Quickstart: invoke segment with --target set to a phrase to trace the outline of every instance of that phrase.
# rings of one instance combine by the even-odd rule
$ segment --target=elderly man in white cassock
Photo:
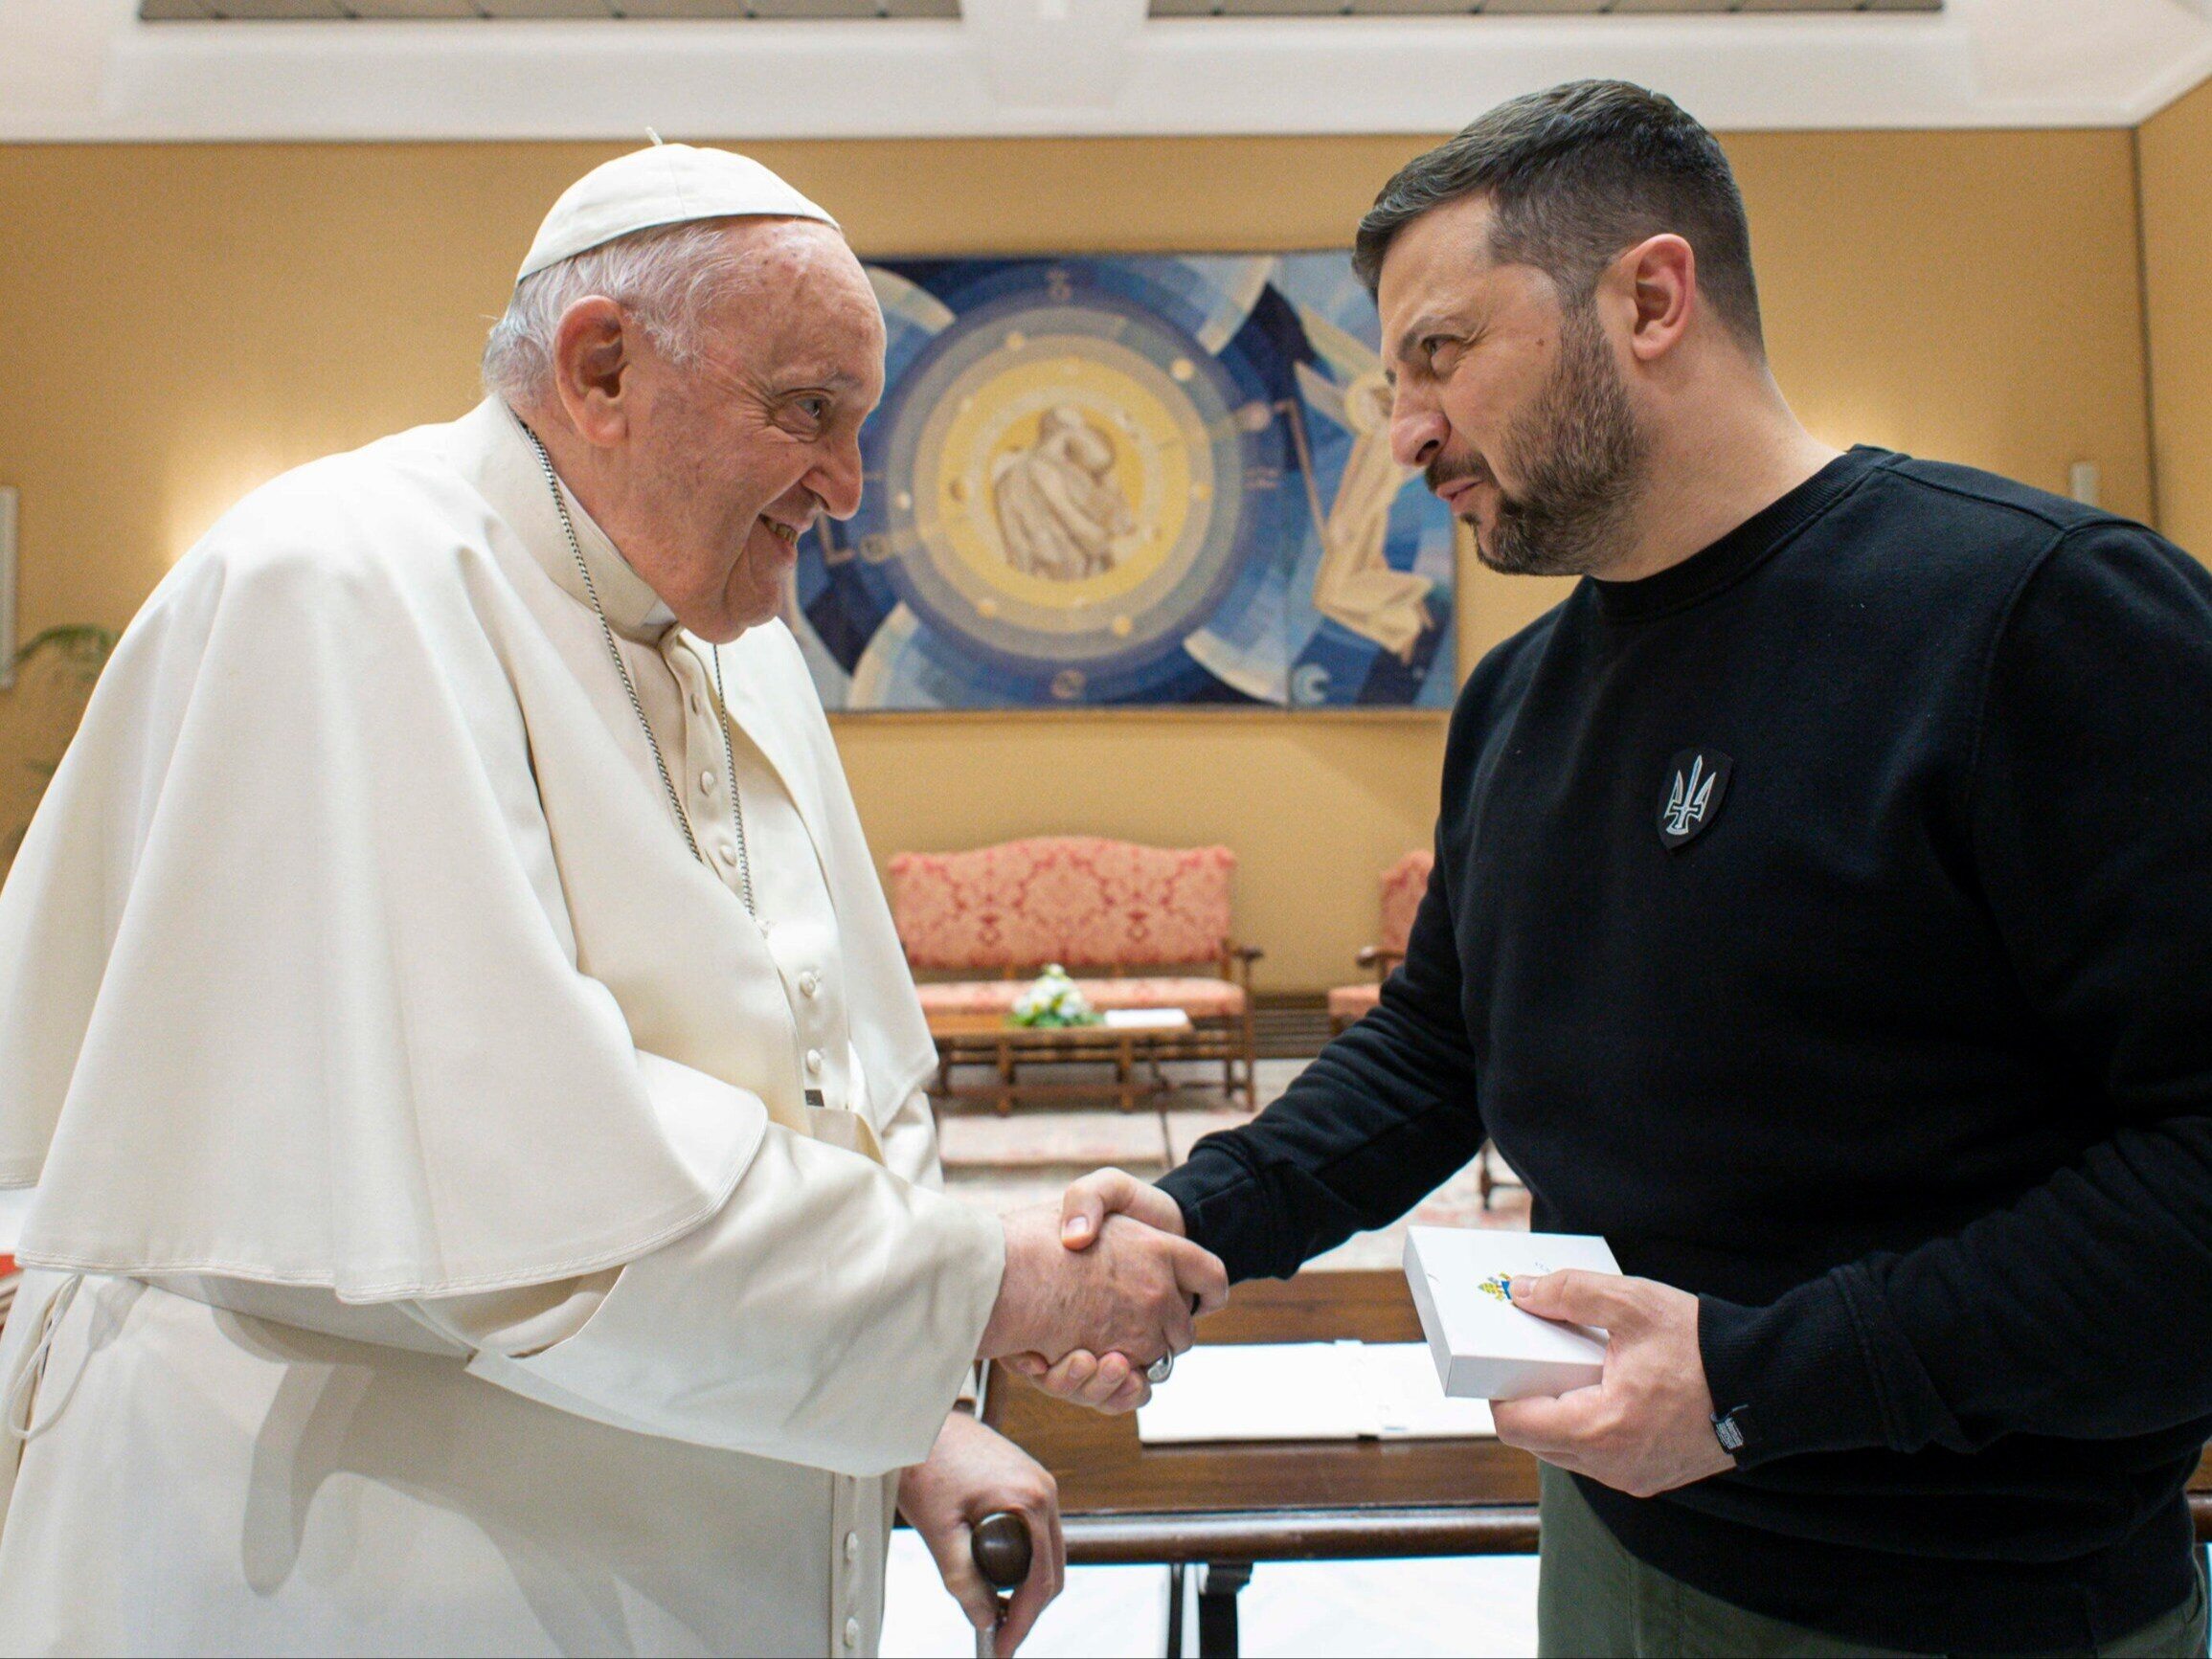
[[[124,639],[0,897],[0,1185],[37,1186],[19,1254],[33,1267],[0,1352],[0,1648],[10,1652],[869,1652],[877,1645],[888,1525],[902,1509],[979,1625],[995,1606],[968,1558],[969,1524],[997,1508],[1025,1513],[1040,1547],[999,1639],[1007,1652],[1058,1587],[1063,1558],[1050,1476],[955,1404],[978,1356],[1118,1350],[1140,1365],[1188,1344],[1193,1311],[1223,1294],[1220,1266],[1197,1247],[1117,1218],[1097,1251],[1064,1251],[1050,1207],[996,1220],[943,1198],[924,1083],[934,1055],[818,700],[779,610],[802,531],[859,502],[858,427],[882,390],[883,324],[866,276],[827,214],[754,162],[671,145],[609,162],[567,191],[542,228],[485,355],[491,397],[470,415],[298,469],[243,501],[170,572]]]

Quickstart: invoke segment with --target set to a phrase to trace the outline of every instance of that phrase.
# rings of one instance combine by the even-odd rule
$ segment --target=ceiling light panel
[[[477,0],[485,16],[495,20],[524,20],[565,19],[609,20],[617,14],[610,0]]]
[[[480,19],[485,14],[475,0],[343,0],[346,10],[356,18],[384,21],[406,21],[448,18]],[[210,4],[219,4],[221,0],[210,0]]]
[[[1529,16],[1547,15],[1758,13],[1939,12],[1943,0],[1150,0],[1148,13],[1155,17],[1194,16],[1247,16],[1370,15],[1393,16],[1452,15]]]
[[[208,16],[222,20],[343,20],[346,14],[338,0],[207,0],[202,9]]]
[[[139,17],[145,22],[307,20],[377,22],[438,19],[509,21],[578,20],[631,21],[779,19],[824,20],[959,16],[959,0],[139,0]],[[1337,11],[1342,6],[1333,0],[1320,10]]]
[[[140,0],[138,13],[142,21],[410,21],[439,19],[514,21],[576,20],[640,21],[747,19],[828,20],[890,17],[959,17],[959,0]],[[1943,0],[1149,0],[1151,16],[1483,15],[1507,16],[1624,14],[1940,12]]]

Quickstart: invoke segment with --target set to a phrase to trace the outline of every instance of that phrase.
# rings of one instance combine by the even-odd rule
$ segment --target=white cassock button
[[[710,795],[713,794],[717,780],[716,775],[711,770],[701,773],[700,785],[703,792]]]
[[[810,998],[818,996],[821,986],[820,977],[813,970],[805,970],[800,975],[798,980],[799,988],[803,996]]]
[[[824,1058],[821,1050],[817,1048],[809,1048],[804,1057],[806,1070],[811,1075],[819,1076],[824,1069]]]
[[[717,842],[716,851],[726,863],[734,863],[737,855],[734,841],[725,839]]]
[[[859,1623],[856,1618],[847,1617],[843,1631],[844,1645],[848,1648],[857,1648],[861,1634]]]
[[[857,1532],[847,1532],[844,1541],[844,1558],[847,1564],[856,1563],[858,1556],[860,1541]]]

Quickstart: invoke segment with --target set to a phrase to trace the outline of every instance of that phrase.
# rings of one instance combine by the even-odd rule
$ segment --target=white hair
[[[597,295],[612,300],[642,325],[658,349],[680,366],[697,357],[703,316],[748,263],[728,237],[732,219],[713,219],[647,229],[592,248],[545,268],[517,283],[505,313],[491,328],[482,360],[485,388],[520,412],[541,407],[553,394],[553,354],[559,319],[578,299]]]

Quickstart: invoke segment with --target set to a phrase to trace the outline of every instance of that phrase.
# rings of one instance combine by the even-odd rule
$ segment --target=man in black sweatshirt
[[[1530,1185],[1537,1229],[1604,1235],[1629,1278],[1561,1273],[1512,1287],[1529,1312],[1607,1327],[1613,1339],[1598,1387],[1497,1408],[1500,1436],[1545,1460],[1542,1638],[1547,1652],[2204,1652],[2204,1598],[2182,1489],[2212,1426],[2212,577],[2141,526],[1987,475],[1863,447],[1839,456],[1796,423],[1767,370],[1741,199],[1711,136],[1665,99],[1619,83],[1582,83],[1504,104],[1393,178],[1360,229],[1358,266],[1379,292],[1397,455],[1455,506],[1496,569],[1583,575],[1566,602],[1486,657],[1462,691],[1451,728],[1431,889],[1381,1002],[1250,1126],[1209,1137],[1154,1189],[1109,1171],[1071,1190],[1068,1243],[1079,1248],[1110,1208],[1188,1234],[1243,1277],[1290,1275],[1314,1254],[1403,1214],[1491,1138]],[[1144,1391],[1119,1356],[1072,1356],[1044,1380],[1070,1398],[1123,1408]]]

